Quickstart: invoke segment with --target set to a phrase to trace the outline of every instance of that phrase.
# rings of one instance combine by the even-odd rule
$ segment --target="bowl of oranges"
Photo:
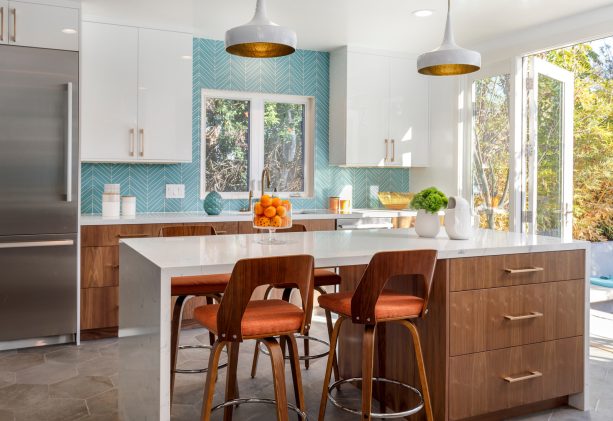
[[[257,202],[253,206],[253,227],[257,229],[262,229],[272,231],[279,229],[286,229],[292,227],[292,207],[290,201],[286,200],[266,194],[263,194]]]

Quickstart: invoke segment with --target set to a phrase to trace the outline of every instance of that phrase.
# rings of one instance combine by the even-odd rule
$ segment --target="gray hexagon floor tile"
[[[12,372],[0,372],[0,388],[2,388],[10,385],[15,383],[16,378],[16,374]]]
[[[41,365],[45,362],[43,354],[25,354],[15,353],[0,359],[0,372],[14,372],[30,368],[36,366]]]
[[[117,412],[113,414],[95,414],[81,419],[84,421],[120,421],[120,418]]]
[[[78,376],[50,385],[49,388],[49,393],[51,398],[73,398],[86,399],[107,391],[113,388],[113,385],[111,381],[108,377],[98,376]]]
[[[0,409],[15,409],[25,407],[36,404],[47,399],[48,397],[48,385],[39,385],[13,384],[2,389],[2,393],[0,393]]]
[[[51,384],[77,376],[78,373],[74,365],[51,362],[46,362],[46,363],[24,370],[17,372],[16,378],[16,382],[20,384]]]
[[[16,421],[76,421],[84,417],[89,415],[85,400],[79,399],[48,399],[35,405],[20,409],[15,411]]]
[[[89,361],[98,357],[101,357],[97,349],[87,348],[82,346],[78,347],[74,346],[45,354],[46,360],[51,362],[70,363],[79,363]]]
[[[0,410],[0,421],[13,421],[15,420],[15,416],[13,411],[5,410]]]
[[[105,392],[92,397],[87,400],[87,404],[91,414],[98,414],[102,415],[105,414],[107,415],[116,413],[118,410],[118,393],[117,389],[112,389]]]
[[[18,351],[19,353],[34,354],[44,354],[54,352],[63,349],[76,346],[73,344],[61,344],[57,345],[53,345],[34,347],[19,349]]]
[[[107,376],[111,376],[118,373],[118,358],[114,357],[108,357],[104,356],[106,357],[101,357],[85,362],[80,363],[77,365],[77,369],[80,375]]]

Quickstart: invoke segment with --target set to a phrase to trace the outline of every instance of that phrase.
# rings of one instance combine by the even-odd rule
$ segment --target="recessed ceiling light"
[[[77,30],[70,28],[65,28],[67,29],[62,29],[62,33],[67,34],[76,34],[77,32]]]
[[[425,9],[421,10],[416,10],[412,12],[414,16],[419,17],[428,17],[432,15],[433,13],[433,11],[428,9]]]
[[[182,54],[181,59],[187,60],[191,60],[192,58],[192,56],[190,55],[183,55]]]

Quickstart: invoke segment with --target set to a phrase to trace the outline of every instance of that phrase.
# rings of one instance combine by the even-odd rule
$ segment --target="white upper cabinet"
[[[192,161],[192,34],[147,29],[94,22],[83,22],[82,47],[82,147],[81,160],[85,162],[180,163]]]
[[[386,52],[379,52],[356,50],[346,47],[331,53],[330,84],[330,164],[346,166],[389,167],[410,167],[427,166],[429,157],[429,81],[417,73],[415,60]]]
[[[77,51],[79,50],[79,10],[75,8],[63,7],[17,1],[0,2],[0,9],[2,17],[2,42],[11,45]]]
[[[143,160],[184,161],[191,161],[192,157],[192,37],[181,33],[144,29],[139,29],[139,72],[138,83],[139,105],[138,109],[140,146]]]

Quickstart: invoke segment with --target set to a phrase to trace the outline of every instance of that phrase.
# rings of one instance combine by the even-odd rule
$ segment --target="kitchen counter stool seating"
[[[369,420],[373,418],[397,418],[406,417],[425,409],[427,421],[433,421],[433,416],[420,339],[414,320],[427,314],[428,299],[431,288],[437,257],[437,250],[414,250],[412,251],[380,252],[373,256],[355,291],[330,294],[319,297],[320,306],[339,315],[333,331],[322,393],[319,416],[319,421],[323,421],[328,398],[338,408],[362,416],[362,420]],[[414,349],[422,392],[412,386],[382,377],[373,379],[373,367],[375,339],[375,330],[391,322],[400,324],[410,332]],[[332,363],[341,326],[349,318],[354,324],[364,324],[362,359],[362,377],[340,380],[330,385]],[[401,412],[385,413],[385,403],[381,404],[382,408],[381,413],[372,413],[372,392],[373,380],[377,382],[381,396],[385,396],[384,385],[390,383],[400,386],[417,395],[421,402],[415,407]],[[345,407],[336,401],[331,394],[333,389],[345,383],[352,383],[362,381],[362,402],[361,411]],[[386,283],[392,278],[408,279],[412,282],[421,282],[423,287],[423,297],[400,293],[385,288]],[[385,345],[379,337],[379,346]]]
[[[341,284],[341,276],[331,269],[315,269],[314,274],[314,289],[322,295],[328,294],[324,287],[331,286],[335,288]],[[309,336],[310,326],[307,327],[304,335],[298,335],[298,339],[304,339],[304,355],[298,358],[305,363],[305,367],[308,371],[310,360],[315,359],[322,358],[328,355],[328,352],[315,355],[310,355],[309,341],[314,341],[320,343],[329,347],[329,343],[321,339]],[[251,376],[253,379],[256,374],[261,344],[257,343],[255,349],[252,363]],[[306,226],[301,224],[293,224],[292,227],[277,231],[282,233],[295,232],[307,232]],[[326,320],[328,332],[328,337],[331,338],[333,327],[331,312],[325,309]],[[288,302],[293,288],[286,286],[279,286],[284,289],[283,299]],[[339,380],[339,372],[336,357],[335,355],[333,362],[333,368],[335,380]],[[268,299],[271,292],[275,287],[271,285],[267,289],[264,295],[264,299]]]
[[[224,408],[224,420],[231,420],[234,406],[251,403],[275,404],[277,419],[281,421],[288,421],[288,408],[297,413],[302,419],[306,419],[304,398],[295,333],[303,334],[309,324],[313,302],[313,286],[314,258],[308,255],[288,256],[239,260],[234,267],[230,280],[220,304],[207,305],[196,308],[194,313],[196,320],[217,336],[209,361],[209,366],[204,391],[202,414],[202,421],[210,420],[212,411]],[[270,355],[273,374],[275,400],[252,398],[239,399],[236,386],[239,344],[248,338],[261,341],[266,347]],[[251,300],[252,293],[258,286],[269,285],[293,285],[299,290],[301,299],[301,308],[284,300]],[[212,404],[221,351],[226,345],[229,349],[229,365],[227,373],[225,402],[212,408]],[[282,345],[286,341],[289,345],[290,361],[296,405],[287,404],[285,377],[285,361],[277,335]]]
[[[171,295],[176,298],[173,310],[171,333],[171,367],[170,378],[171,402],[173,393],[176,373],[205,373],[208,368],[196,369],[177,369],[178,350],[185,349],[203,348],[211,350],[215,339],[213,334],[209,333],[210,345],[179,345],[183,307],[189,298],[197,296],[206,297],[207,304],[213,304],[213,299],[219,302],[231,276],[227,274],[220,275],[205,275],[177,277],[171,279]],[[195,236],[216,235],[215,227],[208,225],[183,225],[164,227],[160,230],[159,237]]]

